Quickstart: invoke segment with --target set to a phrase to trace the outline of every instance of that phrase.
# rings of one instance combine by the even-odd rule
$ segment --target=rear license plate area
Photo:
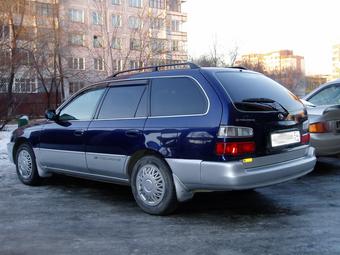
[[[271,143],[272,148],[273,148],[290,145],[294,144],[299,143],[301,142],[301,138],[300,131],[289,131],[287,132],[281,132],[271,133],[270,137]]]

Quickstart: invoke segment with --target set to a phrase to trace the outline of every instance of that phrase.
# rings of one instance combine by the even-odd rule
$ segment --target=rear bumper
[[[309,147],[306,154],[303,157],[288,161],[275,164],[271,164],[259,167],[250,168],[246,168],[242,162],[228,163],[206,162],[202,162],[201,167],[202,179],[202,183],[205,189],[220,190],[238,190],[249,189],[267,186],[283,182],[300,177],[312,171],[314,168],[316,161],[313,147]]]
[[[312,171],[316,162],[315,151],[314,147],[306,146],[293,151],[275,155],[254,159],[255,164],[246,164],[241,161],[223,162],[211,162],[196,160],[167,159],[175,177],[176,182],[180,182],[182,188],[181,192],[185,191],[192,192],[203,190],[209,191],[230,190],[240,190],[249,189],[267,186],[283,182],[300,177]]]
[[[13,164],[14,162],[13,157],[13,153],[14,143],[12,142],[8,143],[7,146],[8,158]]]
[[[340,154],[340,134],[328,133],[319,133],[321,134],[316,133],[312,133],[311,136],[311,144],[316,150],[316,155],[319,156],[326,156],[331,155]]]

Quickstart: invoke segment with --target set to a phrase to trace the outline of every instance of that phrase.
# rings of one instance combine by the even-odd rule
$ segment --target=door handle
[[[84,134],[84,130],[82,129],[78,130],[75,130],[74,133],[75,136],[82,136]]]
[[[142,132],[139,130],[127,130],[126,132],[125,130],[125,135],[129,137],[139,137],[137,136],[141,135]]]

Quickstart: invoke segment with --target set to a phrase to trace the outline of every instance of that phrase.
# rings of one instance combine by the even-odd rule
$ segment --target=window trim
[[[167,75],[169,76],[162,76],[146,77],[124,79],[115,81],[110,81],[110,86],[114,85],[116,83],[127,81],[149,80],[152,82],[152,79],[165,78],[188,78],[194,81],[194,82],[202,91],[206,98],[207,102],[207,109],[205,113],[201,114],[197,114],[179,115],[159,116],[150,116],[150,112],[151,104],[150,100],[151,98],[149,93],[149,106],[148,114],[147,118],[153,119],[162,118],[187,117],[206,116],[210,112],[211,102],[210,104],[210,99],[205,90],[198,80],[192,76],[188,75],[175,75],[171,76]],[[149,89],[150,93],[151,93],[151,89]]]
[[[174,75],[172,76],[160,76],[148,77],[132,78],[117,80],[110,80],[105,83],[95,83],[92,85],[97,87],[91,88],[86,87],[74,94],[70,99],[66,101],[60,106],[59,106],[56,111],[58,115],[60,111],[59,109],[63,108],[69,103],[79,94],[79,95],[87,90],[104,88],[107,87],[103,94],[96,107],[95,113],[92,117],[92,119],[87,121],[100,121],[123,120],[148,119],[168,118],[172,118],[193,117],[205,116],[209,114],[211,105],[209,97],[203,87],[197,79],[189,75]],[[201,114],[174,115],[164,116],[150,116],[151,102],[150,103],[151,95],[151,87],[152,79],[157,79],[160,78],[188,78],[194,81],[194,82],[201,90],[206,98],[207,102],[207,109],[205,113]],[[148,105],[147,116],[145,117],[122,118],[102,119],[97,119],[100,109],[103,103],[103,100],[111,86],[138,85],[138,84],[143,85],[147,84],[148,100]],[[74,121],[85,121],[83,120],[71,120]]]

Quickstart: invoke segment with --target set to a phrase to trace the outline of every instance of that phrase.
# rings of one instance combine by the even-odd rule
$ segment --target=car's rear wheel
[[[145,156],[137,161],[132,170],[131,183],[132,191],[135,199],[140,208],[149,214],[158,215],[164,215],[169,214],[175,210],[178,202],[176,196],[175,187],[171,171],[166,163],[161,159],[155,156]]]
[[[32,186],[37,185],[39,184],[41,179],[40,178],[37,169],[35,156],[31,146],[25,143],[20,145],[16,152],[16,168],[17,174],[21,182],[27,185],[31,185]]]

